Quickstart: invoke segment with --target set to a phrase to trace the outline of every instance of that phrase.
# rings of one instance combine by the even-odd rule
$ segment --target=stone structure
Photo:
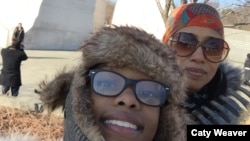
[[[106,4],[105,0],[34,0],[4,0],[0,2],[0,47],[6,47],[10,43],[13,30],[16,25],[20,22],[22,23],[26,33],[24,43],[26,49],[45,50],[77,50],[81,44],[90,34],[92,32],[96,30],[105,23],[105,10]]]

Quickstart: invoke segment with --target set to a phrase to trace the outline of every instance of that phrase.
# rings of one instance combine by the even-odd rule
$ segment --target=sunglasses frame
[[[197,42],[195,46],[196,47],[193,51],[186,55],[178,55],[178,51],[177,54],[178,56],[182,57],[186,57],[191,56],[200,46],[202,49],[202,51],[205,58],[210,62],[214,63],[218,63],[224,61],[227,57],[230,51],[230,48],[228,44],[225,40],[218,38],[211,37],[206,40],[202,42],[200,42],[196,39],[198,38],[195,38]],[[213,39],[211,38],[218,39],[222,40],[224,44],[223,49],[223,50],[227,50],[226,54],[225,54],[224,58],[218,61],[214,61],[209,59],[206,54],[205,52],[206,48],[204,45],[204,43],[206,43],[209,39]],[[170,40],[170,45],[173,49],[174,48],[173,46],[173,42],[174,42],[178,43],[180,38],[181,34],[185,34],[190,35],[194,37],[195,37],[195,35],[191,33],[184,32],[180,32],[176,34],[174,34],[171,38],[170,36],[169,42]],[[177,36],[177,40],[175,39]]]
[[[92,69],[90,70],[89,71],[89,75],[88,75],[91,80],[91,90],[96,93],[102,96],[110,97],[114,97],[120,95],[128,86],[132,86],[132,89],[137,100],[141,103],[149,106],[156,107],[160,107],[166,104],[167,102],[167,95],[169,94],[170,90],[169,86],[157,81],[146,79],[135,80],[133,79],[128,78],[116,72],[108,70],[96,69]],[[114,95],[105,95],[96,91],[93,87],[94,81],[94,79],[97,73],[99,73],[100,72],[106,72],[113,73],[119,76],[125,80],[125,85],[124,85],[122,90],[118,93]],[[141,100],[136,92],[136,84],[142,81],[148,81],[155,82],[159,84],[163,87],[166,92],[164,96],[161,96],[160,104],[156,105],[152,105],[145,103]]]

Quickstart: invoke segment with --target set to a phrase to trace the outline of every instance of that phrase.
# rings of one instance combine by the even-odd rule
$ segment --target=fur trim
[[[65,68],[60,72],[58,72],[57,76],[55,76],[54,80],[49,82],[45,80],[41,81],[39,85],[39,89],[35,89],[34,92],[40,96],[40,100],[42,101],[44,105],[48,110],[50,112],[54,111],[57,108],[62,106],[64,110],[65,100],[66,98],[70,88],[71,82],[73,78],[74,72],[72,71],[67,72],[66,73]]]
[[[230,88],[234,90],[238,89],[242,83],[242,79],[243,80],[241,76],[242,76],[243,72],[242,69],[235,67],[234,67],[228,62],[224,62],[222,63],[221,63],[220,67],[221,67],[225,75],[227,80],[227,84],[228,88]]]

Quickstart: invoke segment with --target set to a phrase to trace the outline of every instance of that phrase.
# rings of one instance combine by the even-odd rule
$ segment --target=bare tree
[[[181,0],[181,4],[187,4],[188,1],[186,0]]]
[[[228,7],[223,7],[225,8],[219,10],[223,11],[221,13],[221,18],[223,22],[225,27],[238,28],[236,29],[250,30],[250,7],[247,0],[245,2],[237,4],[238,5],[233,4],[235,5]]]
[[[155,0],[157,4],[159,10],[165,24],[166,24],[166,21],[170,12],[170,9],[174,9],[175,7],[173,0],[165,0],[165,9],[163,9],[161,4],[159,0]]]
[[[165,0],[165,9],[163,9],[161,4],[159,0],[155,0],[157,4],[159,10],[165,24],[166,24],[166,21],[170,12],[171,12],[171,9],[175,9],[176,6],[175,5],[173,0]],[[186,0],[180,0],[181,4],[186,4],[189,2]],[[190,0],[190,3],[195,3],[199,0]],[[210,0],[206,0],[203,2],[207,1],[207,2]]]
[[[164,24],[167,18],[165,11],[162,7],[162,6],[159,0],[155,0],[157,4],[159,10],[162,18],[164,22]],[[167,7],[167,3],[165,6],[165,10],[167,8],[166,5]]]
[[[203,3],[209,4],[210,5],[217,9],[220,14],[221,14],[221,18],[225,26],[230,27],[239,28],[248,30],[249,29],[250,31],[250,0],[238,0],[238,3],[232,3],[232,4],[225,7],[220,7],[218,1],[203,0]],[[157,5],[162,17],[165,24],[166,24],[167,19],[173,8],[174,9],[176,7],[173,1],[174,0],[165,0],[165,7],[162,6],[159,0],[156,0]],[[196,3],[199,1],[197,0],[180,0],[181,5],[182,4],[192,3]]]

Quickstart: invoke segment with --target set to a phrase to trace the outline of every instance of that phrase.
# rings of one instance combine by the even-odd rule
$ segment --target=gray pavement
[[[65,67],[67,68],[71,68],[79,61],[81,54],[79,51],[54,51],[34,50],[25,50],[25,51],[28,56],[28,60],[22,62],[21,68],[22,82],[23,85],[20,88],[19,92],[19,96],[17,97],[8,96],[0,94],[0,105],[24,109],[33,110],[34,110],[35,106],[33,105],[36,103],[41,103],[37,94],[34,93],[34,89],[39,87],[38,86],[39,82],[45,79],[47,80],[51,80],[55,75],[58,71]],[[0,56],[0,66],[2,69],[2,59]],[[1,85],[0,88],[1,90]]]

